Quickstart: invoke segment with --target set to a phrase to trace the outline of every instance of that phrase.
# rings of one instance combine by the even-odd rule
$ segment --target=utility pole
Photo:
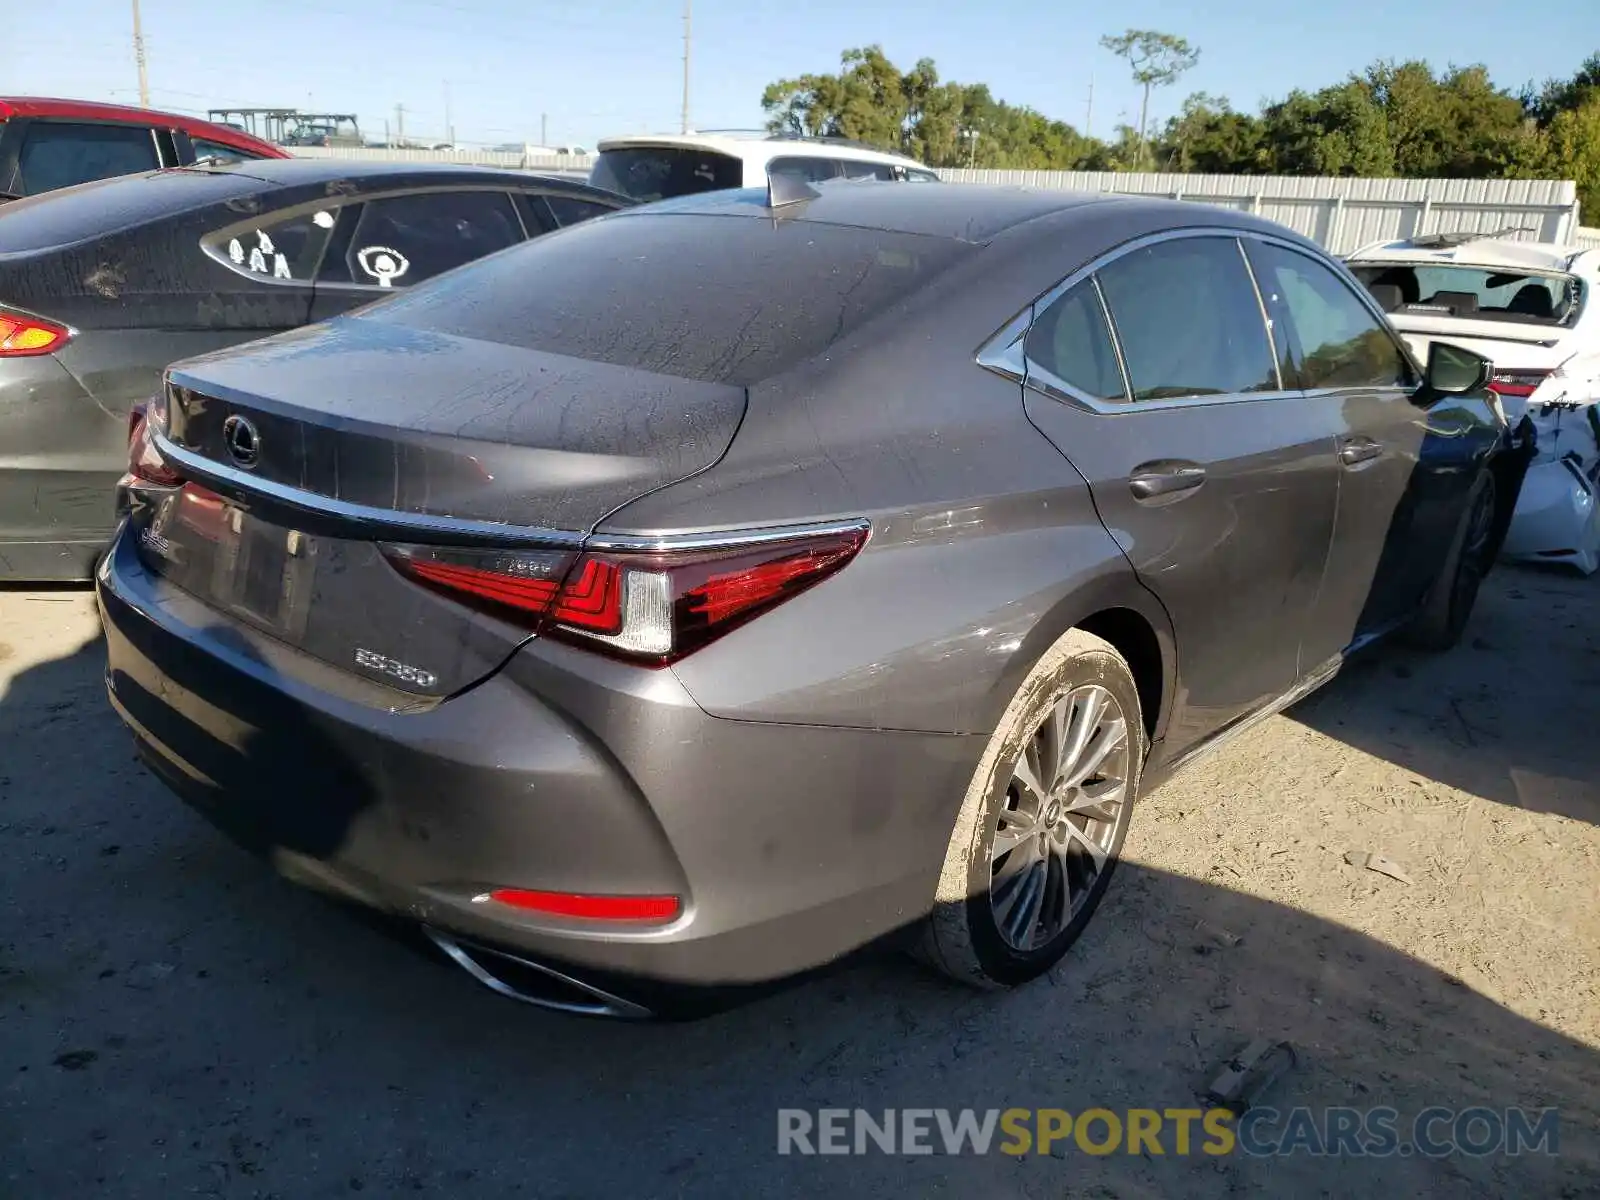
[[[401,104],[396,104],[395,108],[396,122],[396,144],[403,149],[405,145],[404,120],[403,122],[405,107]]]
[[[548,115],[541,112],[541,130],[540,145],[546,147],[549,145],[548,138]]]
[[[690,84],[692,0],[685,0],[683,20],[684,26],[682,108],[681,117],[681,132],[687,135],[690,131]]]
[[[1092,73],[1089,84],[1086,114],[1085,137],[1092,137],[1093,104],[1095,81]]]
[[[132,0],[133,47],[137,68],[139,95],[140,107],[150,108],[150,102],[146,57],[142,29],[139,0]]]
[[[451,98],[451,85],[447,79],[444,84],[445,119],[446,129],[446,135],[445,140],[453,147],[455,143]]]

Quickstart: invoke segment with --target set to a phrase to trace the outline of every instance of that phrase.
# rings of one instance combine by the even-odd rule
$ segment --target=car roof
[[[434,185],[487,184],[500,187],[543,188],[630,205],[633,201],[573,179],[467,165],[397,162],[352,162],[335,159],[276,159],[168,169],[103,179],[16,200],[0,206],[0,256],[47,251],[213,207],[300,188],[356,200],[369,193]]]
[[[39,97],[0,97],[0,119],[31,117],[41,117],[135,124],[182,130],[191,136],[219,142],[273,157],[287,157],[287,151],[269,142],[239,130],[191,116],[152,109],[70,99]]]
[[[785,137],[759,133],[705,133],[701,134],[660,134],[634,135],[603,139],[597,146],[598,152],[634,148],[672,148],[709,150],[757,164],[781,157],[794,156],[824,157],[854,161],[888,163],[928,170],[923,164],[907,156],[833,139]]]
[[[601,192],[576,178],[527,172],[513,168],[465,163],[324,157],[290,157],[280,159],[208,164],[200,168],[177,168],[247,176],[265,183],[286,186],[344,180],[363,181],[403,178],[407,183],[491,181],[528,186],[558,185],[564,188]]]
[[[939,237],[981,244],[1016,226],[1065,210],[1113,209],[1131,215],[1136,211],[1167,217],[1172,226],[1224,225],[1257,228],[1288,236],[1296,236],[1271,223],[1238,212],[1160,198],[1050,188],[962,185],[919,187],[890,182],[838,180],[814,185],[815,199],[771,209],[767,189],[751,188],[710,191],[661,201],[625,211],[607,219],[685,214],[791,220]]]
[[[1346,256],[1346,261],[1354,266],[1364,263],[1402,263],[1451,265],[1498,269],[1514,269],[1559,272],[1583,271],[1592,275],[1600,262],[1600,255],[1575,245],[1486,238],[1450,245],[1419,244],[1410,239],[1369,244]]]

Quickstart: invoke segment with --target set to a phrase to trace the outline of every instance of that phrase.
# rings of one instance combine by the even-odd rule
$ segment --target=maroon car
[[[37,194],[112,176],[190,164],[203,159],[222,161],[290,157],[283,149],[244,132],[193,117],[147,109],[75,100],[0,97],[0,195],[15,197]]]

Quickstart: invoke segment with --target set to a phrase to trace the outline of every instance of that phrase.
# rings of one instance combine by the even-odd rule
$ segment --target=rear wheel
[[[1450,649],[1459,642],[1473,610],[1483,580],[1491,567],[1494,554],[1497,505],[1496,481],[1492,473],[1484,471],[1475,482],[1447,560],[1421,611],[1408,632],[1408,640],[1424,649],[1439,651]]]
[[[947,975],[981,987],[1003,987],[1031,980],[1057,963],[1087,925],[1108,886],[1127,831],[1145,752],[1145,737],[1137,690],[1126,662],[1108,642],[1080,630],[1072,630],[1037,663],[1007,709],[980,762],[955,823],[933,912],[926,930],[924,956]]]

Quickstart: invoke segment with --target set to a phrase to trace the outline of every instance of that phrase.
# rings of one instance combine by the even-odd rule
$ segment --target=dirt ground
[[[1600,580],[1502,568],[1490,581],[1464,647],[1442,658],[1382,649],[1288,714],[1262,724],[1141,803],[1113,891],[1083,940],[1049,978],[1012,995],[979,995],[948,986],[898,958],[877,957],[722,1016],[687,1025],[618,1025],[554,1017],[497,998],[270,873],[177,803],[139,767],[103,699],[97,625],[86,592],[0,592],[0,1197],[304,1197],[430,1194],[465,1197],[898,1195],[983,1197],[1600,1196]],[[1275,1157],[1082,1153],[1069,1145],[1050,1156],[778,1157],[778,1108],[1189,1107],[1220,1059],[1257,1036],[1292,1041],[1299,1061],[1262,1101],[1275,1107],[1390,1104],[1407,1120],[1430,1105],[1560,1108],[1559,1155]],[[1409,883],[1345,862],[1348,851],[1380,853]]]

